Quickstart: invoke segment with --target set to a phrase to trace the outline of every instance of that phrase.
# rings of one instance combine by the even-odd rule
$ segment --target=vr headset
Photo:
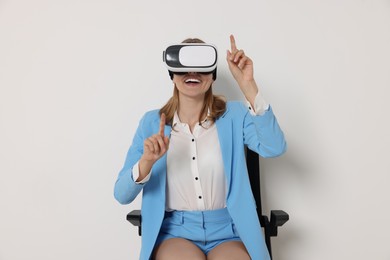
[[[210,44],[198,43],[184,43],[182,44],[172,45],[168,47],[163,53],[163,61],[165,62],[169,72],[171,79],[173,79],[173,74],[182,74],[190,72],[196,72],[204,74],[213,74],[213,80],[217,79],[216,78],[217,56],[217,50],[215,46]]]

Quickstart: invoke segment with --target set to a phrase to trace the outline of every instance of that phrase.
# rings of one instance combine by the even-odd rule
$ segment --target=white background
[[[261,160],[264,210],[282,209],[290,213],[290,220],[280,229],[278,237],[273,239],[274,259],[287,260],[363,259],[390,260],[390,190],[390,124],[389,120],[390,104],[390,0],[384,0],[208,1],[162,1],[2,0],[0,4],[0,260],[37,259],[41,260],[90,259],[138,259],[140,241],[136,229],[124,219],[129,210],[140,207],[140,198],[129,206],[121,206],[113,199],[113,187],[140,118],[145,111],[162,106],[172,94],[172,86],[162,60],[162,51],[166,46],[192,36],[217,45],[220,53],[218,77],[214,93],[223,93],[230,99],[243,99],[225,65],[225,52],[229,45],[229,34],[235,34],[238,45],[255,61],[255,76],[267,100],[271,103],[288,140],[288,152],[280,158]]]

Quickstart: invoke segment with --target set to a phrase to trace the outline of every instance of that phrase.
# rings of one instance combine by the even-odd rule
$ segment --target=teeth
[[[193,79],[191,78],[184,81],[187,83],[200,83],[200,80],[196,79]]]

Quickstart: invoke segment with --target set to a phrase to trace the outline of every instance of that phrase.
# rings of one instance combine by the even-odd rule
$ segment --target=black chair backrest
[[[249,149],[246,149],[246,160],[249,177],[252,191],[254,196],[257,207],[257,214],[258,214],[261,225],[264,226],[261,219],[262,213],[261,195],[260,178],[260,169],[259,158],[258,154]]]

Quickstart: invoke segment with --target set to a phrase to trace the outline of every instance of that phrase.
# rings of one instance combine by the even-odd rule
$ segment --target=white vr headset
[[[172,45],[168,47],[163,53],[163,60],[166,64],[171,78],[173,78],[173,74],[181,74],[189,72],[208,73],[213,73],[213,79],[216,80],[217,54],[217,50],[215,46],[210,44],[198,43],[184,43],[182,44]]]

